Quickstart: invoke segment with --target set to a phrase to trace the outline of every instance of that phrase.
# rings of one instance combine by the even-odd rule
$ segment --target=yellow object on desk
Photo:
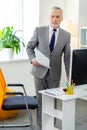
[[[74,85],[71,85],[67,86],[66,90],[66,94],[69,95],[73,95],[74,93]]]

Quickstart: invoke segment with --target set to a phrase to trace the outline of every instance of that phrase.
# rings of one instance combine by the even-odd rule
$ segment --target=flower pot
[[[12,60],[14,56],[14,54],[10,48],[6,48],[1,51],[0,52],[0,56],[2,61],[5,60]]]

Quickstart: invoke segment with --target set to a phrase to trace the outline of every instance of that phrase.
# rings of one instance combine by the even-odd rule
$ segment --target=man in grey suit
[[[28,42],[26,50],[30,61],[31,62],[33,67],[32,68],[31,72],[34,76],[35,86],[36,90],[36,94],[38,101],[38,107],[37,118],[37,122],[41,129],[41,124],[42,114],[41,116],[42,111],[41,104],[42,100],[41,98],[41,94],[38,93],[39,89],[40,90],[51,88],[54,88],[59,87],[61,76],[61,69],[62,55],[64,59],[65,68],[67,77],[68,79],[69,73],[70,55],[70,33],[66,31],[61,28],[60,29],[60,24],[63,19],[63,15],[62,10],[60,7],[53,7],[51,11],[50,19],[50,23],[48,26],[44,26],[38,27],[36,28],[32,37],[30,41]],[[42,53],[49,58],[50,62],[50,65],[51,69],[48,68],[44,66],[40,65],[41,64],[37,61],[35,53],[35,48],[36,48]],[[53,32],[54,32],[53,29],[55,30],[55,39],[54,48],[52,52],[50,49],[50,43]]]

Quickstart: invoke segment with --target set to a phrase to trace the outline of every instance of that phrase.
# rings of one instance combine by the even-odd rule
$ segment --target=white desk
[[[54,126],[54,117],[55,117],[62,120],[62,130],[75,130],[75,100],[82,97],[87,96],[87,91],[79,89],[80,88],[76,88],[74,91],[74,95],[65,95],[55,96],[51,94],[47,94],[45,91],[45,90],[40,91],[38,92],[42,94],[42,130],[61,130],[55,127]],[[62,101],[62,111],[60,111],[54,108],[54,98],[59,99]]]

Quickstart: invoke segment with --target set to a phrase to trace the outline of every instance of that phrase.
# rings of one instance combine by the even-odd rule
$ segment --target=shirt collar
[[[49,24],[49,27],[50,31],[53,31],[53,29]],[[55,30],[59,31],[59,27]]]

